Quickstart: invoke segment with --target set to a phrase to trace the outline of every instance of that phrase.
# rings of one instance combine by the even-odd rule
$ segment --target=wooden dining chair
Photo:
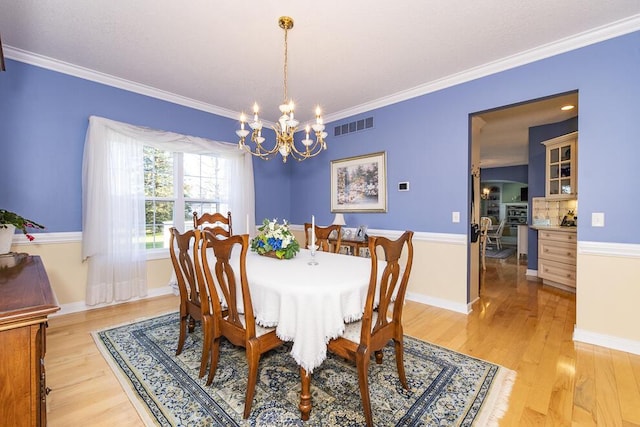
[[[180,326],[178,344],[176,355],[181,353],[185,342],[187,327],[190,334],[194,331],[196,321],[202,321],[202,314],[200,296],[198,291],[196,273],[194,265],[194,258],[191,254],[195,255],[194,246],[196,238],[194,231],[190,230],[181,234],[176,228],[170,227],[170,254],[179,289],[180,303]]]
[[[326,252],[330,252],[339,253],[341,242],[341,225],[334,225],[336,224],[325,227],[315,226],[316,245],[319,247],[318,250]],[[305,235],[305,247],[310,247],[311,234],[310,232],[312,225],[311,223],[304,223]],[[329,240],[333,231],[335,231],[335,244],[332,250]]]
[[[210,229],[198,233],[202,239],[199,252],[198,262],[203,264],[196,270],[205,277],[200,283],[206,284],[206,291],[209,296],[210,306],[203,309],[203,327],[205,331],[205,346],[210,346],[210,367],[206,384],[211,385],[216,372],[219,355],[220,338],[224,337],[233,344],[245,348],[248,366],[248,375],[243,418],[249,418],[257,380],[259,363],[261,355],[283,343],[276,334],[275,328],[264,328],[256,324],[246,271],[246,258],[250,237],[246,234],[232,236],[226,239],[219,239]],[[231,263],[231,255],[234,250],[239,250],[239,276],[237,276]],[[212,248],[215,260],[209,259],[208,248]],[[223,316],[224,303],[229,314]],[[236,277],[241,280],[238,288]],[[242,308],[238,309],[240,298]]]
[[[405,231],[399,239],[393,240],[383,237],[369,237],[369,251],[371,255],[371,270],[368,291],[362,320],[345,325],[345,331],[342,336],[329,341],[328,346],[329,351],[356,363],[360,391],[364,413],[367,426],[373,426],[368,380],[368,369],[371,355],[375,354],[377,364],[382,363],[382,349],[392,340],[394,340],[396,363],[400,381],[404,389],[409,389],[406,378],[403,361],[403,340],[402,311],[413,259],[412,231]],[[386,261],[383,272],[378,280],[378,249],[383,253]],[[376,310],[375,304],[376,293],[380,299]]]
[[[217,212],[213,213],[203,213],[199,218],[197,212],[193,212],[194,229],[202,229],[206,228],[213,232],[217,236],[224,238],[229,237],[233,235],[232,226],[232,218],[230,210],[226,217],[221,213]]]

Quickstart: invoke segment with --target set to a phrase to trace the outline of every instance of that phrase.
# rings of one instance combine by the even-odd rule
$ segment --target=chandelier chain
[[[288,39],[287,34],[288,36],[288,31],[285,27],[284,34],[284,65],[283,69],[284,73],[284,94],[283,103],[287,103],[288,96],[288,92],[287,88],[288,82],[287,75],[288,77]]]

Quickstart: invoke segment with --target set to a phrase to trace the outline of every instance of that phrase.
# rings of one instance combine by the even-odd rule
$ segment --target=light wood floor
[[[499,364],[517,372],[517,379],[513,389],[508,410],[500,426],[640,426],[640,356],[571,341],[575,320],[575,295],[541,285],[535,281],[527,281],[524,275],[527,266],[517,264],[512,258],[504,261],[490,259],[482,280],[481,297],[468,316],[408,301],[404,315],[405,333],[463,353]],[[96,330],[171,311],[177,310],[177,297],[167,296],[87,312],[55,317],[49,321],[46,361],[48,385],[52,390],[48,398],[48,426],[141,426],[136,412],[94,344],[89,332]]]

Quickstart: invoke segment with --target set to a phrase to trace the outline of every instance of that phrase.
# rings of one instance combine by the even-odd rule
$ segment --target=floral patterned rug
[[[223,341],[217,373],[211,386],[205,386],[206,376],[199,380],[198,373],[202,342],[200,327],[188,335],[182,354],[175,357],[178,334],[178,313],[165,315],[93,333],[94,339],[146,425],[181,426],[359,426],[364,424],[356,370],[354,365],[332,355],[314,370],[312,380],[312,409],[309,421],[302,423],[298,408],[300,389],[299,369],[290,355],[287,345],[263,355],[260,364],[258,382],[250,418],[242,420],[247,370],[244,350]],[[515,373],[502,367],[455,352],[406,336],[404,361],[410,391],[403,389],[398,379],[392,343],[386,347],[382,364],[371,363],[369,368],[371,400],[375,426],[476,426],[496,425],[506,409]]]

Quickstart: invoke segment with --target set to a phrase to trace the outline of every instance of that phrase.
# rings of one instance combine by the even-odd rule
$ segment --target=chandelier
[[[278,121],[272,128],[275,132],[276,140],[274,146],[269,150],[262,145],[265,139],[261,134],[263,125],[259,118],[259,108],[256,102],[253,107],[253,121],[247,124],[252,130],[244,129],[248,119],[243,112],[240,118],[240,129],[235,132],[240,139],[238,143],[239,148],[265,160],[271,159],[276,153],[280,153],[285,163],[290,154],[295,160],[301,161],[318,155],[322,150],[326,150],[326,144],[325,139],[327,135],[319,106],[315,109],[315,124],[305,126],[305,138],[301,141],[303,146],[299,149],[295,144],[294,135],[298,128],[299,123],[294,117],[294,102],[288,98],[287,85],[288,55],[287,32],[292,28],[294,23],[293,19],[287,16],[281,16],[278,21],[279,25],[284,31],[284,93],[283,102],[279,107],[281,115]],[[252,148],[244,141],[251,132],[251,142],[256,145]],[[310,138],[312,132],[315,136],[315,140]]]

